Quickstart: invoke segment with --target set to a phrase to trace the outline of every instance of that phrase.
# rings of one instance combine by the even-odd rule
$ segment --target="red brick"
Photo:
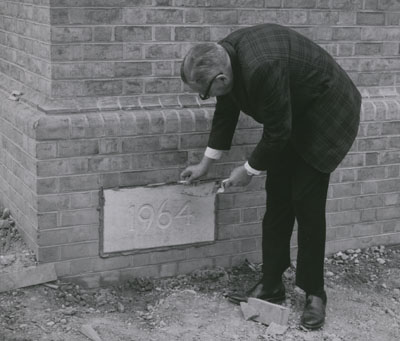
[[[355,237],[356,237],[372,235],[381,233],[381,225],[379,224],[365,224],[361,225],[358,224],[354,225],[352,230],[354,238]]]
[[[155,264],[167,262],[173,262],[181,260],[185,260],[187,257],[187,251],[184,249],[178,250],[180,249],[172,249],[170,250],[160,251],[156,251],[149,254],[149,264]]]
[[[198,133],[200,134],[181,135],[180,138],[180,144],[181,148],[197,148],[201,147],[205,148],[207,144],[209,135],[208,133]]]
[[[365,180],[380,179],[384,179],[385,177],[385,167],[366,167],[364,168],[360,168],[358,171],[358,180]]]
[[[89,96],[106,96],[121,95],[122,93],[123,84],[122,80],[114,80],[90,81],[86,80],[88,81],[84,81],[84,95]]]
[[[378,221],[379,220],[383,220],[396,219],[400,218],[400,211],[398,207],[389,207],[387,208],[378,208],[376,212]]]
[[[222,224],[220,225],[228,224],[232,224],[239,223],[240,221],[240,210],[236,209],[232,209],[234,210],[228,210],[218,211],[217,214],[216,220],[217,224]]]
[[[361,30],[361,40],[368,41],[399,41],[400,37],[400,32],[396,29],[398,28],[384,27],[362,27]]]
[[[363,166],[364,164],[364,155],[360,153],[356,154],[347,154],[347,155],[343,161],[340,163],[341,167],[356,167]]]
[[[69,192],[87,190],[92,190],[100,188],[99,180],[97,175],[75,175],[77,176],[72,176],[60,177],[59,180],[60,185],[59,186],[61,192]]]
[[[351,224],[357,223],[361,221],[361,213],[358,211],[342,211],[344,212],[332,213],[328,214],[327,216],[329,224],[329,226],[335,226]]]
[[[61,211],[61,226],[71,226],[82,225],[99,224],[99,212],[94,208],[88,208],[90,209],[85,209],[69,211]]]
[[[69,196],[67,195],[43,195],[37,197],[37,208],[38,212],[43,212],[56,211],[64,209],[67,209],[69,206]]]
[[[57,157],[85,156],[93,155],[99,153],[99,140],[80,140],[76,141],[72,140],[66,141],[59,141],[57,144]]]
[[[143,80],[137,79],[128,79],[123,81],[123,94],[128,95],[140,94],[143,93]]]
[[[97,273],[95,274],[81,274],[77,276],[73,277],[67,277],[67,280],[77,284],[83,287],[84,288],[92,289],[93,288],[98,288],[100,285],[101,274]]]
[[[153,153],[149,155],[149,167],[153,168],[157,168],[175,166],[184,166],[186,165],[187,157],[187,153],[185,152],[174,152],[170,153]]]
[[[333,40],[343,40],[347,41],[348,40],[353,41],[357,41],[361,40],[361,28],[333,28]]]
[[[400,162],[400,151],[388,151],[383,153],[380,156],[381,165],[382,164],[399,164]]]
[[[357,19],[356,24],[359,25],[375,25],[373,26],[380,25],[384,25],[385,23],[385,14],[380,12],[358,12],[357,15]]]
[[[112,285],[116,285],[120,283],[120,271],[116,270],[117,271],[105,271],[100,273],[101,277],[100,278],[100,286],[104,287]]]
[[[245,240],[241,240],[241,252],[247,252],[256,250],[256,240],[254,239],[243,239]]]
[[[58,224],[57,223],[57,213],[38,213],[38,226],[40,230],[45,229],[52,228],[56,228]]]
[[[137,135],[141,135],[150,133],[150,118],[147,112],[143,111],[136,111],[135,113],[134,111],[135,125],[136,129],[135,131]]]
[[[165,263],[160,265],[160,277],[170,277],[175,276],[179,273],[177,272],[178,267],[177,263]]]
[[[151,75],[151,63],[147,62],[118,62],[116,63],[115,64],[115,76],[118,77],[136,77],[140,76]]]
[[[171,36],[172,34],[172,28],[170,27],[161,26],[159,27],[155,26],[155,28],[153,25],[154,30],[155,34],[154,32],[155,40],[158,41],[170,41],[172,40]]]
[[[283,7],[286,8],[315,8],[316,6],[316,0],[283,0]]]
[[[258,214],[258,209],[254,207],[253,208],[249,208],[245,209],[242,210],[242,221],[245,223],[254,222],[259,221]]]
[[[121,173],[120,180],[120,186],[134,186],[145,185],[164,182],[170,182],[177,181],[180,177],[180,169],[168,169],[166,170],[137,171],[131,172],[125,172]]]
[[[133,152],[160,151],[161,150],[165,151],[177,149],[178,143],[178,137],[173,135],[164,135],[160,136],[137,137],[122,139],[122,152],[126,153]]]
[[[199,269],[210,268],[214,265],[213,264],[212,259],[207,258],[209,259],[202,259],[194,260],[183,262],[179,262],[178,265],[178,273],[183,274],[187,274]]]
[[[133,280],[131,279],[136,278],[147,277],[156,278],[160,276],[160,272],[159,265],[153,265],[149,266],[139,267],[121,270],[120,277],[121,281]]]
[[[69,127],[70,129],[70,121],[68,117],[59,117],[50,116],[41,118],[37,121],[34,127],[36,131],[36,139],[41,140],[65,139],[69,138],[70,134]]]
[[[43,179],[37,179],[37,186],[36,184],[37,190],[37,194],[49,194],[58,193],[59,189],[59,183],[58,178],[45,178]]]
[[[98,241],[94,241],[96,242],[86,242],[73,244],[69,244],[60,246],[61,258],[61,260],[65,260],[77,258],[83,258],[88,257],[97,256],[99,252],[99,248]]]
[[[37,257],[39,262],[44,262],[44,263],[48,262],[52,262],[59,261],[61,258],[61,250],[59,246],[52,246],[50,247],[42,247],[38,249]]]
[[[116,27],[115,28],[115,40],[118,41],[124,41],[122,42],[133,41],[137,42],[140,41],[147,41],[151,40],[152,33],[152,29],[151,27],[129,26],[118,26]]]
[[[167,92],[176,93],[180,92],[181,88],[181,82],[179,79],[175,79],[167,78],[165,79],[159,78],[155,79],[151,79],[145,82],[145,92],[148,93],[165,93]]]
[[[361,222],[365,222],[376,221],[376,209],[365,209],[361,211]]]
[[[232,256],[231,263],[232,266],[239,266],[243,264],[243,263],[246,259],[251,262],[256,264],[261,262],[262,258],[262,254],[261,251],[257,251],[255,252],[247,253],[243,253],[236,255]]]
[[[362,189],[361,193],[364,194],[373,194],[377,193],[377,183],[375,182],[363,182],[362,185]]]
[[[130,255],[132,264],[132,266],[137,267],[151,264],[150,258],[151,254],[152,253],[145,253],[141,254],[138,254]]]
[[[130,256],[116,256],[118,257],[105,258],[107,259],[102,258],[98,258],[93,260],[92,268],[87,270],[96,272],[112,270],[127,268],[132,267],[132,260]]]
[[[239,10],[238,17],[238,24],[253,25],[260,24],[264,22],[272,22],[276,23],[278,20],[282,23],[288,23],[288,12],[280,12],[269,10],[265,11],[261,10]],[[287,15],[287,19],[285,21],[282,15]],[[226,33],[225,31],[222,33]]]
[[[178,112],[175,110],[167,110],[163,112],[164,114],[165,120],[164,118],[165,124],[165,133],[175,133],[179,132],[180,118]]]
[[[68,261],[66,262],[60,262],[54,263],[56,273],[59,278],[71,275],[70,262]]]
[[[121,22],[122,16],[122,9],[118,8],[102,9],[75,8],[71,8],[69,11],[69,24],[90,25],[94,25],[98,24],[102,25],[111,24],[117,24]]]
[[[51,34],[51,38],[52,42],[58,42],[62,43],[71,42],[86,42],[92,40],[92,29],[88,27],[52,27]]]
[[[383,206],[383,196],[363,196],[356,198],[356,204],[355,208],[367,208],[378,207]]]
[[[97,42],[110,42],[112,39],[112,34],[113,32],[112,27],[102,26],[98,26],[100,27],[94,27],[93,30],[93,40]]]
[[[61,228],[54,229],[41,231],[40,235],[39,244],[41,246],[49,246],[80,242],[91,241],[99,239],[98,230],[98,226],[94,225],[89,226],[78,226],[73,228],[69,228],[65,229]]]
[[[52,160],[50,161],[39,161],[37,167],[37,175],[41,177],[45,177],[59,175],[64,175],[69,173],[69,161],[67,160]]]
[[[171,9],[156,9],[154,10],[147,10],[146,13],[146,23],[149,24],[179,24],[183,23],[183,10]]]
[[[175,30],[175,40],[178,41],[206,41],[210,40],[210,28],[208,27],[176,27]]]

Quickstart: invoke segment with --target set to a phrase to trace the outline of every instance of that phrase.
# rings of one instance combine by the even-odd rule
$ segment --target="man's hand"
[[[199,163],[199,164],[187,167],[181,174],[181,178],[190,184],[193,181],[197,179],[206,174],[208,170],[206,166],[201,163]]]
[[[204,156],[200,163],[199,164],[187,167],[181,174],[181,178],[189,184],[193,181],[207,174],[208,171],[210,167],[214,160]]]
[[[229,179],[226,180],[225,184],[225,188],[227,188],[231,186],[237,187],[238,186],[245,186],[249,184],[251,182],[252,176],[247,174],[247,172],[243,165],[234,169],[231,173]]]

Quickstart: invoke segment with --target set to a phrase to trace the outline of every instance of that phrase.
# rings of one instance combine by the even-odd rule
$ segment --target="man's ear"
[[[229,79],[228,78],[225,74],[222,74],[218,76],[217,75],[217,79],[225,85],[227,85],[229,83]]]

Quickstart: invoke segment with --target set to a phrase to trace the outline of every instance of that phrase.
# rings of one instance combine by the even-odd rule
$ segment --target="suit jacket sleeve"
[[[226,95],[217,97],[217,102],[216,107],[213,118],[211,131],[209,136],[208,147],[219,150],[228,150],[230,149],[233,137],[238,120],[240,112],[239,108],[234,102],[230,95]]]
[[[263,65],[255,72],[251,82],[252,91],[255,91],[257,98],[256,102],[257,104],[256,115],[263,124],[263,131],[261,139],[252,153],[248,161],[250,166],[257,170],[265,170],[268,164],[284,147],[287,143],[291,134],[292,116],[289,81],[288,66],[282,61],[273,61]]]

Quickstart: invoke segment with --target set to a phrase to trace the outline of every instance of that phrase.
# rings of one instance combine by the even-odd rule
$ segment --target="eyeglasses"
[[[206,100],[211,97],[210,96],[209,93],[211,89],[213,83],[218,76],[224,74],[221,72],[219,73],[212,78],[204,94],[199,94],[199,96],[202,100]]]

